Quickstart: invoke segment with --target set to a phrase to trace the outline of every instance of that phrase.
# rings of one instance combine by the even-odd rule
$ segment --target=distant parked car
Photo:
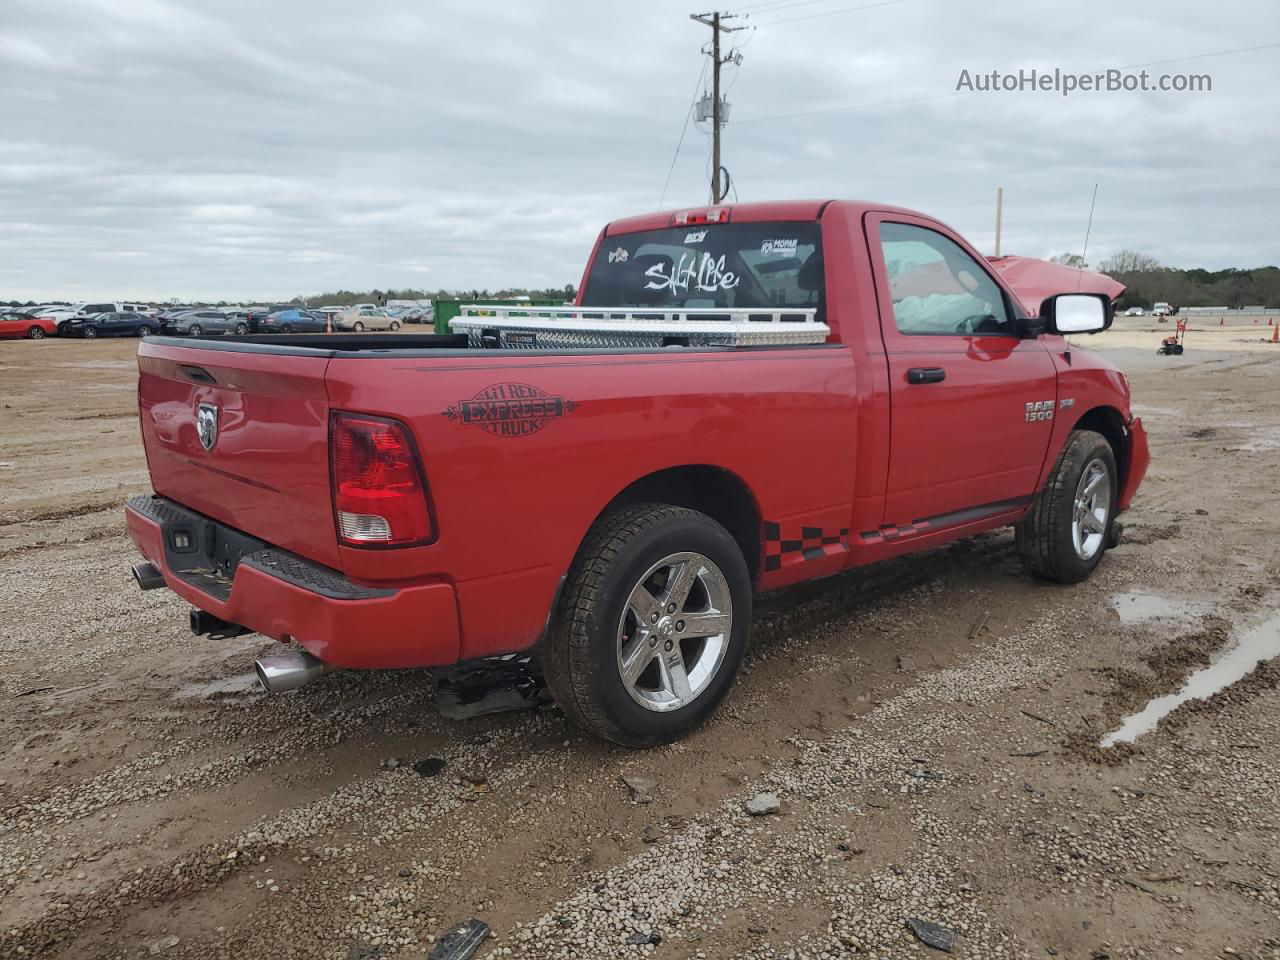
[[[0,339],[16,339],[21,338],[40,339],[57,333],[57,323],[52,318],[23,310],[0,310]]]
[[[291,333],[328,332],[328,321],[323,315],[317,312],[296,308],[289,308],[271,312],[262,321],[258,330],[264,334],[281,333],[287,334]]]
[[[238,336],[259,332],[259,321],[252,310],[246,309],[225,310],[225,315],[232,325],[232,333]]]
[[[1143,308],[1134,306],[1125,311],[1125,316],[1144,316],[1145,312]]]
[[[159,328],[158,320],[150,315],[133,312],[109,311],[90,315],[80,315],[72,318],[61,327],[61,335],[94,339],[99,336],[134,336],[143,337],[158,332]]]
[[[173,335],[198,337],[206,335],[236,333],[239,325],[247,328],[247,321],[238,321],[218,310],[206,309],[191,311],[172,316],[166,321],[165,332]]]
[[[336,318],[337,329],[359,332],[366,330],[399,330],[402,322],[383,309],[367,306],[361,306],[347,311]]]

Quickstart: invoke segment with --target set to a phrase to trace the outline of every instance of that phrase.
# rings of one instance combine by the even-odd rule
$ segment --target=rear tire
[[[364,332],[364,326],[362,322],[356,321],[353,325],[353,330],[356,332]]]
[[[98,337],[98,331],[96,327],[91,325],[86,325],[82,331],[82,337],[92,339]]]
[[[1015,526],[1016,546],[1024,568],[1035,577],[1062,583],[1075,583],[1086,579],[1098,565],[1106,549],[1112,544],[1118,476],[1114,452],[1105,438],[1092,430],[1073,431],[1055,462],[1045,487],[1036,495],[1028,512]]]
[[[34,326],[27,331],[27,338],[33,340],[45,338],[45,332],[42,327]]]
[[[397,321],[391,321],[389,328],[392,332],[399,331],[402,325]]]
[[[628,747],[652,747],[678,740],[700,725],[715,710],[732,685],[745,652],[751,617],[752,588],[748,569],[738,544],[720,524],[697,511],[666,505],[640,503],[603,518],[590,530],[571,567],[554,620],[540,651],[548,687],[567,714],[591,733]]]
[[[288,334],[292,333],[293,329],[292,325],[286,324],[281,327],[281,333]]]
[[[239,336],[243,336],[247,334],[248,328],[245,323],[237,323],[234,329],[235,335]]]

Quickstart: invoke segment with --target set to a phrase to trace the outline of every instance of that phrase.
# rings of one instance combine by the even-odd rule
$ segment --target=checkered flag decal
[[[848,552],[849,548],[849,530],[845,528],[835,532],[809,526],[790,527],[784,532],[780,523],[766,522],[764,526],[764,570],[771,571],[798,563]]]

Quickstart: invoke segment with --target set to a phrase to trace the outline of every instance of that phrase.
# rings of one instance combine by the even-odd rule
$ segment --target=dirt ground
[[[555,709],[451,722],[437,712],[426,672],[336,673],[297,693],[268,698],[251,687],[251,659],[274,645],[254,635],[225,643],[189,635],[184,604],[167,591],[138,592],[128,573],[135,556],[122,528],[121,501],[149,486],[135,418],[133,341],[0,343],[0,958],[424,958],[446,928],[475,916],[494,928],[479,956],[714,958],[925,957],[907,921],[931,921],[954,933],[954,956],[972,958],[1280,958],[1280,659],[1267,662],[1213,698],[1188,702],[1133,745],[1100,750],[1099,737],[1247,634],[1267,638],[1280,628],[1280,349],[1233,341],[1253,331],[1206,332],[1180,357],[1156,358],[1152,323],[1090,340],[1126,369],[1153,443],[1153,466],[1127,520],[1127,536],[1089,582],[1070,588],[1037,583],[1020,571],[1008,531],[761,598],[752,655],[728,703],[703,731],[670,748],[634,753],[600,743],[570,727]],[[750,818],[743,803],[764,790],[780,798],[777,814]],[[430,777],[413,766],[430,757],[445,763]]]

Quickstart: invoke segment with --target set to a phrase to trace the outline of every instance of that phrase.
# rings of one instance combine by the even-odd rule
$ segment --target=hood
[[[1012,255],[988,258],[989,263],[1001,276],[1031,316],[1038,314],[1041,302],[1054,294],[1079,292],[1105,294],[1114,302],[1126,289],[1125,285],[1103,274],[1053,263],[1039,259]]]

